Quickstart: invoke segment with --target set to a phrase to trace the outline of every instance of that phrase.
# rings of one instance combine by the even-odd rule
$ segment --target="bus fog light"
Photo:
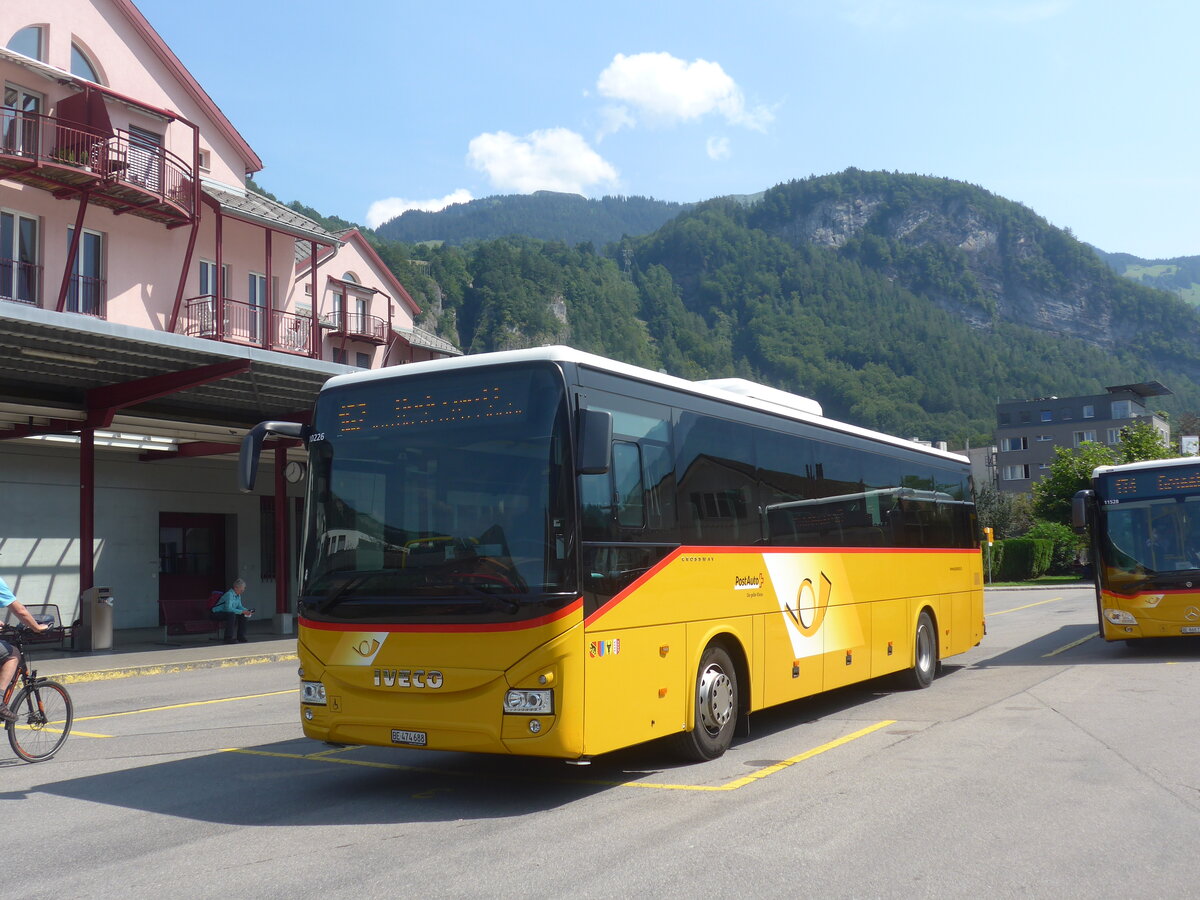
[[[553,692],[549,690],[509,690],[505,696],[504,705],[504,713],[509,714],[548,714],[552,712],[552,700]]]
[[[321,705],[326,704],[326,693],[324,685],[320,682],[312,682],[306,681],[301,683],[301,701],[308,704]]]
[[[307,721],[312,721],[314,714],[312,708],[306,708],[304,711],[304,716]]]
[[[1130,613],[1121,609],[1104,609],[1104,617],[1111,623],[1115,625],[1136,625],[1138,620]]]
[[[542,727],[540,721],[536,719],[531,719],[529,723],[529,731],[534,734],[540,733]]]

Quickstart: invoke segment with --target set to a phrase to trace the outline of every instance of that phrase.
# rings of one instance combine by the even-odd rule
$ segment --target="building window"
[[[1106,442],[1110,445],[1115,445],[1120,442],[1121,428],[1107,428],[1107,437]]]
[[[37,264],[38,254],[38,219],[0,210],[0,298],[34,304],[40,303],[40,268]]]
[[[998,424],[1002,426],[1010,424],[1011,420],[1011,414],[1006,412],[1004,413],[998,413]]]
[[[1028,423],[1031,419],[1031,415],[1029,411],[1021,411],[1019,414],[1019,419],[1020,423]]]
[[[1049,422],[1053,421],[1052,412],[1049,410],[1040,410],[1039,414],[1041,422]]]
[[[1023,464],[1021,465],[1011,465],[1002,467],[1002,480],[1006,481],[1029,480],[1029,464]]]
[[[39,151],[42,99],[40,95],[10,84],[4,84],[3,109],[0,118],[4,153],[12,155],[36,156]]]
[[[17,31],[7,45],[7,49],[14,51],[30,58],[45,62],[43,55],[44,42],[43,37],[43,29],[39,26],[30,26]]]
[[[1073,432],[1073,441],[1074,447],[1078,448],[1083,442],[1087,441],[1096,442],[1096,430],[1086,430]]]
[[[1014,451],[1028,450],[1028,441],[1026,436],[1006,438],[1001,440],[1001,450],[1009,452]]]
[[[1041,434],[1036,437],[1036,442],[1053,442],[1053,436],[1046,434]]]
[[[106,285],[103,274],[103,236],[99,233],[85,228],[80,237],[68,287],[66,307],[69,311],[102,318],[106,317]],[[74,233],[74,226],[69,226],[67,231],[68,249]]]
[[[1121,400],[1119,401],[1114,401],[1111,406],[1111,419],[1128,419],[1144,413],[1144,409],[1130,400]]]
[[[1065,407],[1061,409],[1060,408],[1059,421],[1070,421],[1073,417],[1072,409],[1068,407]]]
[[[197,164],[200,170],[207,172],[211,171],[211,151],[204,149],[200,149],[198,152]]]
[[[370,368],[371,359],[369,354],[361,352],[356,352],[356,365],[360,368]]]
[[[1083,406],[1082,415],[1083,418],[1095,418],[1095,407],[1091,404],[1087,404]]]
[[[73,42],[71,49],[71,73],[77,77],[99,84],[101,83],[96,67],[81,48]]]
[[[345,350],[340,348],[332,348],[332,354],[333,362],[340,364],[346,364],[346,357],[347,355]]]

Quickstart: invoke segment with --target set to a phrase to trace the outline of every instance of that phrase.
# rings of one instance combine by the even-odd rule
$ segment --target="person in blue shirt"
[[[19,661],[18,651],[9,643],[0,640],[0,721],[9,722],[15,721],[17,716],[3,701],[3,694],[14,678]],[[6,582],[0,577],[0,609],[8,610],[32,630],[40,632],[48,629],[48,625],[38,623],[24,605],[19,602]]]
[[[226,643],[247,642],[245,634],[247,621],[253,613],[253,609],[246,608],[242,602],[241,597],[246,587],[244,580],[238,577],[229,589],[213,606],[211,610],[212,617],[224,623],[224,638]]]

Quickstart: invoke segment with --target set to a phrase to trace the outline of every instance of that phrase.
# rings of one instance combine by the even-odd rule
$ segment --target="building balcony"
[[[386,320],[378,316],[339,311],[322,318],[322,325],[330,330],[328,335],[332,338],[345,338],[378,345],[387,344],[389,337],[389,329]]]
[[[0,259],[0,301],[15,302],[42,308],[41,266]],[[72,274],[68,282],[63,311],[71,312],[103,319],[107,314],[107,284],[105,279]]]
[[[268,310],[264,307],[227,298],[220,301],[213,295],[202,295],[187,299],[176,330],[186,335],[257,347],[303,356],[312,356],[314,324],[311,315],[301,315],[281,310]]]
[[[107,135],[71,125],[52,116],[7,110],[0,115],[0,178],[50,192],[59,199],[70,199],[87,190],[89,203],[172,226],[190,224],[195,214],[194,167],[161,146],[154,146],[119,128]]]

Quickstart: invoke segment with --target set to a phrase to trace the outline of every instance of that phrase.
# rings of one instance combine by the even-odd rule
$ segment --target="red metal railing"
[[[323,319],[323,323],[333,327],[332,335],[344,335],[352,339],[358,339],[370,341],[376,343],[385,343],[388,339],[388,324],[383,318],[373,315],[348,312],[343,310],[329,314]]]
[[[215,295],[202,295],[184,300],[184,309],[177,330],[187,335],[261,347],[304,356],[311,356],[313,324],[310,316],[279,310],[268,310],[263,307],[226,298],[218,304]],[[270,312],[270,334],[266,329]]]
[[[68,311],[99,318],[106,318],[106,280],[98,278],[78,275],[72,275],[69,282],[65,308]]]
[[[9,259],[0,259],[0,299],[36,305],[40,305],[41,291],[42,266]]]
[[[190,214],[193,210],[193,171],[191,165],[172,152],[138,137],[123,129],[114,129],[111,136],[103,137],[42,114],[4,110],[0,114],[0,156],[19,157],[45,165],[87,173],[96,179],[132,187],[142,193],[152,195]]]

